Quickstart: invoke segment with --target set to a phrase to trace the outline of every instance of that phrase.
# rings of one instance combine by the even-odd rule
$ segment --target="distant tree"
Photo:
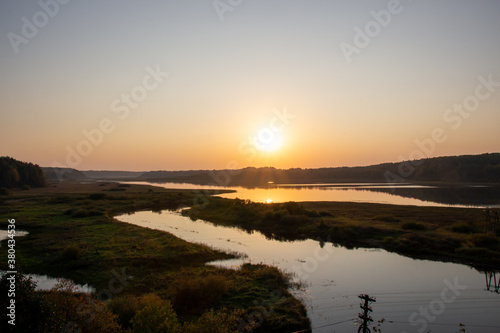
[[[42,187],[46,186],[46,182],[43,171],[38,165],[19,161],[9,157],[0,157],[0,187],[10,188],[27,186],[32,187]]]

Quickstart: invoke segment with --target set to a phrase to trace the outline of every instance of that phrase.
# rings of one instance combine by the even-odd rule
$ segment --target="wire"
[[[465,324],[461,324],[464,325],[466,327],[471,327],[490,328],[500,328],[500,326],[486,325],[477,325],[471,324],[469,325]],[[436,323],[431,323],[430,325],[443,326],[457,326],[457,324]],[[408,322],[386,320],[385,322],[390,323],[397,323],[408,324]]]
[[[321,326],[316,327],[309,329],[293,332],[294,333],[299,333],[311,331],[314,329],[318,329],[335,325],[351,321],[355,320],[357,318],[353,318],[351,319],[350,319],[342,321],[329,324]]]

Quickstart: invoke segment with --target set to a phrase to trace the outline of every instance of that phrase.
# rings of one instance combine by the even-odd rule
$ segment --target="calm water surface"
[[[190,189],[199,190],[201,194],[203,189],[220,191],[229,190],[234,192],[218,194],[222,197],[245,199],[258,202],[317,201],[339,201],[424,206],[467,207],[500,207],[500,188],[495,186],[459,185],[451,186],[427,186],[408,184],[389,185],[385,183],[353,183],[331,184],[271,184],[265,188],[226,187],[177,183],[127,182],[133,184],[151,185],[174,189]]]
[[[383,332],[418,332],[423,327],[434,332],[458,332],[460,323],[466,324],[466,332],[500,332],[500,319],[498,313],[500,306],[500,294],[487,290],[485,274],[463,265],[412,259],[381,250],[365,249],[350,250],[342,247],[336,247],[331,243],[312,240],[285,242],[267,239],[260,232],[248,233],[236,228],[221,227],[202,221],[193,221],[174,212],[164,211],[160,213],[142,212],[116,217],[121,221],[169,232],[187,241],[204,244],[221,250],[236,251],[246,256],[242,259],[219,261],[210,264],[236,269],[242,262],[263,263],[278,267],[284,271],[293,273],[296,279],[304,283],[304,288],[292,292],[305,303],[315,332],[357,332],[356,319],[360,311],[358,295],[363,293],[375,297],[377,301],[372,305],[373,311],[372,316],[376,321],[382,318],[388,320],[381,327]],[[456,294],[449,290],[455,284]],[[500,274],[496,274],[495,279],[499,280]]]
[[[67,279],[55,278],[45,275],[31,274],[27,274],[27,276],[31,277],[36,284],[36,290],[49,290],[53,288],[56,284],[62,281],[71,281]],[[94,288],[86,284],[84,285],[74,284],[75,291],[80,292],[90,293],[95,291]],[[8,238],[8,234],[7,230],[0,230],[0,240],[1,246],[7,246],[7,242],[2,242]],[[24,236],[28,235],[28,231],[16,230],[15,238]],[[4,275],[5,271],[0,270],[0,275]]]

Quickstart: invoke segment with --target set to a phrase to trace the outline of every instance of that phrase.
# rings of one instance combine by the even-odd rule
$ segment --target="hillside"
[[[55,181],[72,180],[82,180],[87,178],[84,173],[75,169],[69,168],[47,167],[41,167],[44,173],[47,180]]]
[[[432,158],[396,163],[387,163],[369,166],[305,169],[297,168],[284,170],[271,167],[255,168],[251,167],[237,170],[160,171],[146,172],[139,178],[143,180],[171,182],[183,182],[199,184],[210,184],[239,186],[265,186],[268,182],[281,183],[294,183],[298,184],[332,182],[387,182],[391,183],[410,182],[449,182],[472,183],[500,183],[500,152],[491,154],[454,156]]]
[[[90,170],[88,171],[82,171],[85,176],[92,179],[124,179],[135,178],[140,177],[143,173],[144,172],[124,171],[102,171]]]

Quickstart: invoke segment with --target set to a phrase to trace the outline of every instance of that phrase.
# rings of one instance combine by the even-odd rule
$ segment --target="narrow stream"
[[[324,237],[323,242],[312,240],[285,242],[267,239],[259,232],[248,233],[237,228],[217,226],[200,220],[194,221],[175,212],[165,211],[158,213],[145,211],[127,215],[117,216],[118,220],[145,227],[166,231],[189,242],[200,243],[218,249],[245,254],[245,258],[213,262],[209,264],[236,269],[243,262],[262,263],[272,265],[292,274],[305,285],[305,289],[291,291],[306,304],[314,332],[357,332],[356,320],[360,311],[358,294],[367,294],[377,299],[372,305],[374,323],[383,318],[387,321],[381,325],[382,332],[458,332],[460,323],[465,324],[466,332],[500,332],[500,318],[497,313],[500,306],[500,294],[494,292],[494,281],[499,283],[500,274],[491,275],[489,292],[484,273],[463,265],[422,260],[416,260],[378,249],[349,249],[335,246]]]

